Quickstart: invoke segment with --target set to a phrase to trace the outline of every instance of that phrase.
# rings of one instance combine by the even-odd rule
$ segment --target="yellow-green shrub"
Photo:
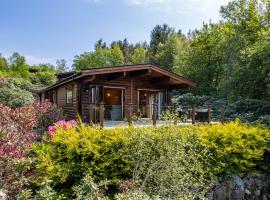
[[[67,183],[72,184],[78,182],[86,174],[93,176],[98,181],[108,179],[113,183],[118,180],[124,178],[122,179],[130,178],[131,170],[128,157],[125,150],[130,140],[125,129],[112,129],[108,130],[104,129],[93,128],[89,126],[81,125],[76,128],[71,128],[66,130],[58,128],[49,142],[36,144],[34,145],[33,150],[37,157],[37,162],[36,166],[41,178],[45,176],[53,180],[55,184],[60,184]]]
[[[234,121],[225,125],[219,124],[211,126],[212,125],[201,126],[197,128],[200,136],[200,140],[201,144],[208,148],[212,152],[216,159],[223,163],[223,169],[219,173],[240,173],[247,172],[256,171],[255,167],[258,163],[258,161],[262,161],[265,151],[269,148],[270,130],[268,129],[252,126],[242,123],[238,120]]]
[[[215,180],[216,176],[233,173],[240,173],[252,171],[258,162],[263,159],[263,155],[267,149],[269,142],[269,129],[254,127],[236,121],[224,125],[220,124],[214,125],[192,126],[179,126],[135,128],[134,127],[126,128],[104,129],[94,128],[84,125],[80,125],[76,128],[72,128],[65,130],[61,129],[57,129],[52,138],[48,141],[44,143],[34,144],[33,151],[37,157],[36,164],[36,168],[40,179],[46,177],[54,181],[54,185],[69,189],[80,182],[85,175],[90,175],[98,182],[105,180],[110,180],[112,184],[117,186],[118,180],[123,180],[132,179],[141,190],[150,194],[156,194],[163,197],[171,197],[177,195],[182,195],[181,197],[185,198],[189,196],[197,197],[205,194],[207,189]]]

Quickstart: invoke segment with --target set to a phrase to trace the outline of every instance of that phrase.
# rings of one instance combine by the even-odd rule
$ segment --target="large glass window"
[[[66,103],[68,104],[72,104],[73,95],[72,88],[67,88],[66,91]]]

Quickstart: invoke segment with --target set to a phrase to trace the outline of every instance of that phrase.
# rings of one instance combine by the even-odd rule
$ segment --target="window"
[[[73,95],[72,88],[67,88],[66,91],[66,103],[68,104],[72,104]]]

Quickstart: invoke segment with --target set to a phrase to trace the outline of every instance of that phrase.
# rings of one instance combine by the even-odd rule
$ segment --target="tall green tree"
[[[13,76],[18,77],[16,76],[27,79],[29,78],[29,67],[26,63],[25,57],[22,56],[18,53],[16,52],[12,54],[12,55],[9,59],[9,69],[10,69]]]
[[[187,40],[185,36],[177,34],[172,34],[167,40],[164,44],[159,44],[157,48],[157,53],[156,51],[155,59],[156,63],[165,69],[169,71],[173,71],[177,70],[179,73],[181,70],[181,66],[179,66],[183,59],[185,59],[184,57],[189,45]]]
[[[147,51],[146,49],[142,47],[139,47],[135,49],[131,57],[131,60],[132,64],[142,64],[147,63]]]
[[[114,66],[119,65],[123,65],[124,63],[124,59],[125,59],[122,51],[121,50],[119,45],[117,44],[115,44],[115,46],[114,44],[110,50],[110,52],[111,56],[110,54],[111,61],[110,59],[110,64]]]
[[[154,55],[156,54],[158,50],[158,46],[161,44],[165,44],[169,37],[172,33],[175,33],[175,30],[167,25],[168,24],[164,24],[162,25],[156,25],[151,32],[150,39],[150,52]]]

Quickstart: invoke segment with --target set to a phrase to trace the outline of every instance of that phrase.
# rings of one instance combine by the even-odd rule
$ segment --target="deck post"
[[[89,105],[89,122],[90,126],[93,126],[94,118],[94,105],[95,104],[91,103]]]
[[[208,123],[211,123],[211,119],[212,115],[211,110],[211,106],[209,104],[207,109],[208,111]]]
[[[99,105],[99,116],[100,120],[99,118],[100,122],[100,127],[103,128],[104,124],[104,104],[105,104],[102,100]]]
[[[153,103],[153,114],[152,118],[153,122],[153,125],[156,126],[157,120],[157,104],[155,103]]]
[[[220,113],[221,111],[220,115],[221,114],[220,118],[222,125],[224,122],[225,108],[223,104],[221,107]]]
[[[192,106],[192,124],[195,124],[195,120],[196,110],[196,106],[194,103]]]
[[[129,126],[132,125],[132,119],[133,105],[134,104],[130,103],[128,105],[128,124]]]

